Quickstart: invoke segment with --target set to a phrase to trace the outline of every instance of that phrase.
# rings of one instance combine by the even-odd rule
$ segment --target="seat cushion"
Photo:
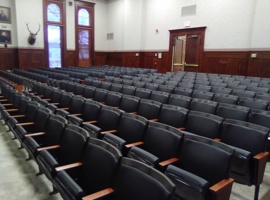
[[[204,179],[177,167],[170,164],[165,172],[165,173],[173,182],[176,186],[175,196],[180,199],[191,200],[195,200],[193,199],[200,200],[207,199],[206,197],[209,195],[208,192],[210,186],[209,182]]]
[[[60,171],[57,175],[53,181],[54,186],[55,186],[63,198],[63,199],[78,200],[82,199],[83,196],[86,196],[86,194],[78,184],[64,171]]]

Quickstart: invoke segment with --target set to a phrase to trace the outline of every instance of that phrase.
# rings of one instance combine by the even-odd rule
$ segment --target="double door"
[[[203,27],[199,28],[193,28],[187,29],[171,30],[170,33],[170,45],[171,67],[171,71],[193,71],[197,72],[202,63],[203,50],[204,46],[204,36],[205,28],[207,27]]]

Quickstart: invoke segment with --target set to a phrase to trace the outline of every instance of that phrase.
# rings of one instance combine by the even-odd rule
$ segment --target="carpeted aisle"
[[[26,150],[22,149],[18,150],[19,144],[18,140],[11,140],[13,134],[7,131],[6,127],[0,121],[0,199],[3,200],[48,200],[59,200],[63,198],[58,194],[51,196],[48,193],[52,190],[52,186],[45,176],[45,175],[38,176],[34,175],[38,172],[38,167],[34,160],[28,161],[24,160],[28,157]],[[230,200],[252,200],[254,193],[254,188],[252,185],[251,187],[238,184],[234,183],[232,192]],[[267,165],[263,183],[262,183],[260,191],[260,200],[270,200],[270,162]]]

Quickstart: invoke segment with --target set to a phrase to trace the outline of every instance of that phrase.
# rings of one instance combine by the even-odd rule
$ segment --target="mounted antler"
[[[28,24],[30,23],[26,23],[27,28],[30,34],[28,38],[28,43],[32,45],[35,43],[36,39],[36,37],[37,35],[40,30],[40,23],[39,26],[38,31],[36,33],[32,33],[30,30]]]

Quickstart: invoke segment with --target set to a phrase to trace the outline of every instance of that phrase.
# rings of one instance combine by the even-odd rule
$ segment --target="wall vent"
[[[182,7],[181,14],[182,18],[184,16],[189,16],[196,15],[196,5],[192,5],[188,6]]]
[[[112,33],[107,33],[107,40],[113,40],[114,36],[114,34]]]

